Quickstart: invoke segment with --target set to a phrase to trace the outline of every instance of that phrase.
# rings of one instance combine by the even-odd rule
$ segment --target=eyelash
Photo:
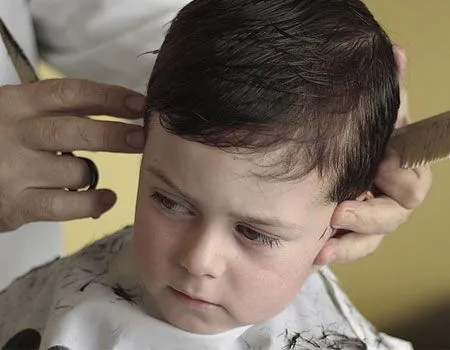
[[[191,214],[191,211],[184,206],[169,198],[161,193],[156,192],[151,196],[163,210],[167,211],[176,215]],[[174,207],[178,207],[182,209],[183,211],[178,210],[174,209]]]
[[[245,238],[253,243],[254,243],[272,248],[277,247],[281,245],[281,240],[279,239],[273,238],[259,232],[249,227],[240,224],[236,226],[236,231],[242,235]],[[249,236],[249,234],[255,236],[257,238]]]
[[[240,224],[236,225],[236,231],[246,239],[251,242],[258,245],[265,246],[272,248],[277,247],[281,245],[281,239],[272,238],[253,229],[247,226]],[[151,195],[151,198],[156,201],[159,206],[164,210],[176,215],[183,215],[185,214],[192,215],[192,212],[182,205],[162,194],[158,192]],[[185,212],[178,211],[173,208],[178,206],[183,209]]]

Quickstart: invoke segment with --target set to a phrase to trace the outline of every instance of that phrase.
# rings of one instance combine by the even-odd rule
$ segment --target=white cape
[[[124,350],[214,350],[252,350],[379,349],[412,349],[410,344],[378,332],[369,322],[362,317],[339,287],[336,279],[329,269],[325,268],[313,274],[306,282],[294,301],[279,315],[261,324],[253,325],[214,335],[198,335],[185,332],[151,317],[146,313],[142,290],[130,270],[130,249],[131,227],[94,243],[73,256],[58,260],[33,270],[16,281],[0,294],[0,348],[4,350],[20,349],[39,350],[101,350],[105,349]]]

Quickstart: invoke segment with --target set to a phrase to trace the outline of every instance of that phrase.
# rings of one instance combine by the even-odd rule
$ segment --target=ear
[[[406,73],[407,63],[407,58],[405,50],[398,46],[394,44],[393,49],[394,55],[397,68],[398,76],[401,85],[400,98],[400,105],[397,117],[395,128],[401,127],[411,123],[409,115],[408,106],[408,99],[407,92],[405,88],[404,83]]]
[[[406,53],[404,49],[397,45],[394,45],[393,48],[394,56],[397,68],[399,78],[400,82],[403,82],[405,76],[407,64],[407,58]]]
[[[343,255],[337,250],[341,246],[335,242],[343,238],[349,231],[332,229],[334,232],[330,235],[325,244],[321,249],[317,255],[315,259],[313,264],[316,266],[322,266],[327,265],[333,263],[338,255]],[[369,191],[365,191],[358,196],[355,200],[360,201],[364,201],[369,200],[374,198],[373,193]]]

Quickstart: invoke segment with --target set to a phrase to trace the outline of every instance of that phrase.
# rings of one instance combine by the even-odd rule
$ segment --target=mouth
[[[180,290],[176,289],[172,287],[169,287],[169,288],[171,292],[175,297],[178,301],[189,308],[199,310],[212,310],[220,308],[221,306],[204,300],[195,298]]]

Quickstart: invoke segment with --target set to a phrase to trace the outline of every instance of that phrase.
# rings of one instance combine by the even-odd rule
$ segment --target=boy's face
[[[134,247],[140,269],[158,316],[177,327],[192,333],[216,333],[240,326],[261,322],[278,314],[292,301],[313,268],[313,261],[332,233],[329,224],[335,205],[326,203],[323,184],[313,172],[300,181],[292,182],[265,179],[254,175],[264,170],[261,166],[267,165],[267,159],[260,156],[228,153],[219,149],[188,141],[164,131],[157,120],[152,122],[142,163],[134,232]]]

